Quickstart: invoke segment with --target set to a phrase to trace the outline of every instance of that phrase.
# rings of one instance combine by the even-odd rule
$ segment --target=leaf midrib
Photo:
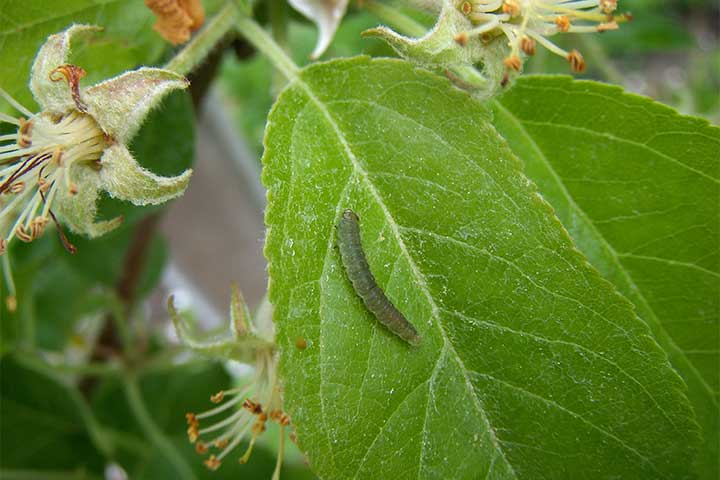
[[[464,382],[474,406],[487,426],[495,449],[501,456],[514,477],[518,478],[513,467],[507,459],[504,452],[500,446],[494,430],[488,419],[472,386],[467,369],[456,351],[442,325],[439,315],[439,308],[430,293],[425,279],[412,258],[401,236],[397,225],[387,208],[384,201],[370,179],[368,173],[360,164],[351,149],[338,125],[323,102],[315,96],[311,88],[298,76],[293,79],[293,83],[301,88],[307,96],[318,109],[332,128],[340,143],[355,172],[367,187],[369,191],[380,207],[392,232],[398,243],[401,253],[405,257],[422,293],[426,298],[431,308],[432,316],[437,327],[444,341],[443,348],[450,352],[459,366]],[[364,463],[360,463],[355,474],[356,479]],[[378,435],[383,431],[381,428]]]
[[[568,204],[583,221],[587,227],[610,255],[612,262],[642,305],[644,311],[648,313],[648,320],[653,322],[657,329],[663,333],[664,339],[675,352],[684,359],[690,370],[704,389],[706,394],[717,408],[718,401],[713,394],[712,389],[694,365],[687,357],[684,352],[675,342],[664,327],[631,275],[624,267],[620,261],[618,252],[599,231],[583,209],[576,203],[550,162],[519,119],[503,105],[498,101],[493,101],[493,105],[499,110],[516,126],[518,130],[525,138],[549,172]]]

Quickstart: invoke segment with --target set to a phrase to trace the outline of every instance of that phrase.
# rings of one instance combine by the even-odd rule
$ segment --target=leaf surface
[[[270,297],[276,308],[285,401],[300,441],[316,472],[323,478],[680,478],[687,476],[697,435],[682,384],[628,302],[583,259],[548,206],[521,172],[520,163],[491,125],[489,111],[443,80],[398,60],[370,60],[363,57],[315,65],[303,70],[278,99],[268,122],[263,180],[269,191],[267,254],[270,264]],[[420,331],[421,347],[411,347],[380,326],[353,292],[335,248],[335,224],[346,207],[360,216],[362,242],[372,271],[389,298]]]
[[[720,357],[720,130],[697,118],[681,116],[669,108],[642,97],[623,93],[619,88],[562,77],[525,77],[495,105],[495,125],[525,164],[527,175],[535,182],[590,262],[634,304],[639,315],[646,321],[689,387],[689,396],[705,434],[706,442],[699,462],[703,478],[718,478]]]

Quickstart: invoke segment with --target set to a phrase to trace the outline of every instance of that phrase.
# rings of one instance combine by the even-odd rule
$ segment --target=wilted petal
[[[176,45],[186,42],[190,38],[191,32],[200,28],[204,21],[204,10],[200,0],[145,0],[145,5],[152,10],[157,17],[157,20],[153,27],[158,32],[167,40]]]
[[[329,45],[345,13],[348,4],[348,0],[289,0],[289,2],[294,8],[316,24],[319,30],[319,36],[314,50],[310,58],[315,59],[322,55]]]
[[[86,89],[83,93],[83,99],[89,112],[95,119],[104,131],[120,143],[127,143],[140,127],[144,118],[152,107],[157,105],[164,95],[171,90],[186,88],[189,84],[185,78],[171,71],[155,68],[141,68],[134,71],[130,71]]]
[[[76,194],[71,194],[67,188],[60,189],[54,202],[54,210],[59,220],[74,232],[92,237],[100,236],[117,227],[122,223],[122,216],[109,220],[96,222],[98,192],[100,180],[97,170],[93,167],[86,165],[74,165],[70,167],[69,173],[73,181],[80,187]]]
[[[44,110],[62,113],[76,107],[71,95],[71,90],[65,81],[52,81],[50,76],[57,67],[66,64],[69,55],[71,41],[78,37],[102,30],[100,27],[88,25],[73,25],[64,31],[50,36],[40,49],[33,64],[30,83],[30,88],[36,100]]]
[[[100,174],[100,186],[113,197],[131,202],[136,205],[159,204],[174,198],[182,194],[188,185],[192,170],[190,169],[175,177],[164,177],[158,176],[139,165],[124,145],[116,144],[106,149],[100,161],[101,165]]]

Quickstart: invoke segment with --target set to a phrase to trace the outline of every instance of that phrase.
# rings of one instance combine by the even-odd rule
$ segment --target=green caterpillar
[[[392,332],[411,345],[417,346],[420,342],[420,337],[416,329],[390,301],[378,285],[371,272],[362,247],[359,223],[359,217],[351,210],[347,209],[343,213],[337,225],[337,241],[343,265],[356,293],[363,301],[367,309],[374,314],[376,318]]]

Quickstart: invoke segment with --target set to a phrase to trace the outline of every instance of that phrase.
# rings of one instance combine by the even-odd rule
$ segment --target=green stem
[[[182,75],[186,75],[192,71],[197,65],[201,63],[212,49],[225,35],[233,26],[238,15],[238,10],[234,3],[228,2],[185,46],[182,50],[177,53],[165,66],[166,69],[171,70]]]
[[[270,0],[268,3],[268,10],[272,32],[272,36],[280,47],[289,54],[288,41],[288,10],[285,0]],[[275,97],[284,87],[287,81],[282,73],[275,69],[273,77],[272,93]]]
[[[79,393],[77,389],[67,384],[59,375],[54,367],[35,357],[30,354],[21,354],[14,357],[26,368],[33,370],[50,379],[63,388],[76,406],[84,423],[90,437],[95,447],[107,458],[113,458],[114,454],[112,442],[103,434],[102,428],[95,418],[93,413],[83,396]]]
[[[25,470],[0,469],[0,477],[4,480],[35,480],[39,479],[48,480],[101,480],[102,477],[88,473],[83,470],[69,471]]]
[[[373,0],[367,0],[364,4],[366,10],[377,17],[382,21],[387,23],[404,35],[408,35],[414,37],[422,37],[427,33],[428,29],[424,26],[408,16],[398,9],[389,5]]]
[[[153,447],[147,443],[145,438],[142,438],[138,435],[112,429],[105,426],[103,428],[103,435],[110,439],[116,448],[120,450],[125,450],[146,461],[153,451]]]
[[[240,16],[237,20],[236,25],[239,33],[244,37],[259,51],[268,57],[274,65],[285,77],[290,82],[297,80],[298,76],[298,67],[289,57],[285,52],[263,28],[251,18],[246,16]]]
[[[80,364],[76,365],[60,363],[58,364],[54,363],[49,366],[55,370],[55,371],[63,373],[75,374],[85,376],[112,377],[119,376],[122,372],[121,368],[115,365],[104,363],[96,363]]]
[[[194,480],[195,477],[192,470],[183,457],[179,453],[154,422],[143,401],[141,393],[135,377],[129,374],[124,377],[124,387],[129,406],[136,418],[143,431],[154,445],[174,467],[180,479]]]
[[[288,14],[287,5],[284,0],[270,0],[268,4],[268,10],[272,32],[272,35],[278,45],[282,48],[287,51],[288,43]]]
[[[68,387],[68,392],[78,407],[79,411],[94,445],[101,451],[106,458],[110,459],[114,457],[114,446],[109,438],[105,436],[101,427],[94,415],[92,410],[84,398],[76,388]]]
[[[126,307],[115,292],[109,291],[102,294],[99,299],[103,302],[113,316],[117,328],[121,337],[126,356],[131,357],[134,343],[128,319],[128,315]]]

